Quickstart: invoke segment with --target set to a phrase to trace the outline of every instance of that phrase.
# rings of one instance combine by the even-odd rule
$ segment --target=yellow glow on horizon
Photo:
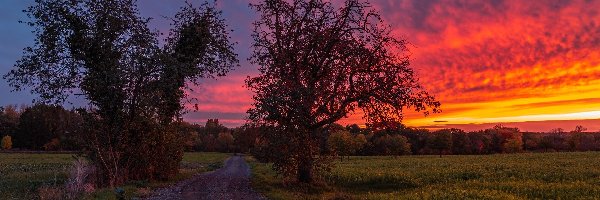
[[[562,120],[575,120],[600,119],[600,81],[592,81],[588,83],[573,87],[558,87],[545,92],[546,96],[511,99],[500,100],[485,102],[455,102],[444,104],[442,98],[442,113],[435,114],[425,117],[414,113],[405,118],[404,123],[410,126],[431,126],[449,124],[474,124],[497,123],[539,121]]]

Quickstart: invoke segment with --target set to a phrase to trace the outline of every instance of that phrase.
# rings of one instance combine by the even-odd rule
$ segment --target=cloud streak
[[[449,125],[454,117],[474,120],[462,123],[478,123],[489,120],[503,120],[498,123],[532,120],[536,121],[553,120],[549,118],[532,117],[548,114],[564,114],[565,120],[580,119],[567,113],[591,112],[600,110],[600,105],[596,99],[600,97],[600,59],[600,14],[596,8],[600,7],[600,1],[564,1],[552,0],[530,1],[460,1],[373,1],[374,7],[382,11],[382,15],[392,26],[396,35],[405,38],[412,43],[413,65],[420,72],[421,82],[441,101],[444,112],[425,119],[421,117],[407,117],[405,122],[410,125],[427,126],[438,124],[433,121],[448,121]],[[600,118],[600,115],[590,115],[589,118]]]

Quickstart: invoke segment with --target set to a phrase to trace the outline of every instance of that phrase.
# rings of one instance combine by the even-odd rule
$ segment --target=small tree
[[[2,149],[8,150],[12,148],[12,140],[11,136],[5,135],[7,136],[2,137],[1,143],[0,145]]]

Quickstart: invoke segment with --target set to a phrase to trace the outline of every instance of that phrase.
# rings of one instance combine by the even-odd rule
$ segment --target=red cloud
[[[384,20],[392,26],[393,34],[406,39],[411,43],[412,66],[419,72],[422,84],[442,102],[443,113],[430,117],[431,124],[413,124],[419,126],[440,124],[432,121],[446,121],[452,125],[452,120],[443,120],[447,116],[472,118],[483,117],[500,117],[541,114],[544,108],[552,109],[553,113],[560,112],[567,113],[600,110],[600,104],[595,101],[587,109],[573,103],[600,98],[600,47],[600,1],[567,1],[549,0],[531,1],[509,0],[472,1],[467,0],[427,1],[399,0],[371,0],[373,7],[379,10]],[[252,106],[251,93],[243,87],[245,77],[255,71],[243,70],[216,81],[208,81],[190,95],[198,99],[199,110],[205,112],[243,113]],[[237,49],[241,55],[248,55],[250,39],[249,30],[250,24],[236,24],[237,37],[245,47]],[[421,114],[407,112],[406,121],[410,126],[414,119],[423,118]],[[362,123],[359,113],[342,121],[346,123]],[[224,3],[223,8],[226,14],[228,5]],[[247,68],[249,64],[243,64],[243,68]],[[536,122],[530,124],[543,126]],[[235,119],[229,119],[233,125]],[[571,125],[563,122],[557,124]],[[239,33],[247,33],[245,37]]]

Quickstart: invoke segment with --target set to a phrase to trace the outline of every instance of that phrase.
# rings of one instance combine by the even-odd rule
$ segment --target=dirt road
[[[224,200],[236,199],[245,200],[259,200],[266,199],[252,189],[249,182],[250,170],[242,156],[234,156],[226,160],[224,167],[212,172],[205,173],[197,175],[192,178],[178,183],[172,187],[160,189],[155,192],[154,196],[146,198],[150,200],[161,200],[165,199],[172,200],[195,200],[199,199]]]

